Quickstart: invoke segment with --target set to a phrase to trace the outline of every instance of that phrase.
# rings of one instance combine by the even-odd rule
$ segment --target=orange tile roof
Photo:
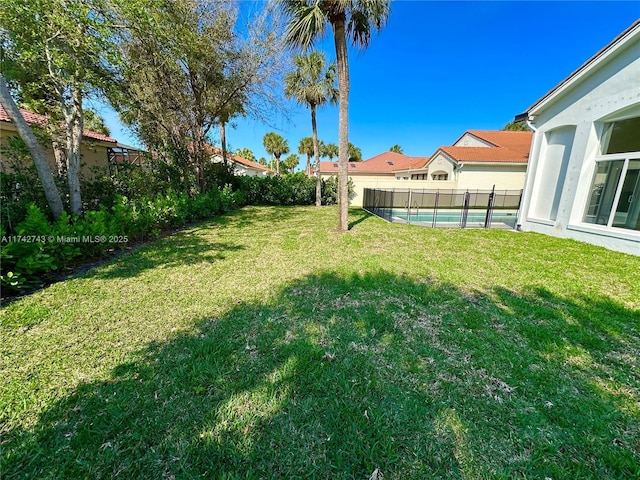
[[[28,125],[37,124],[44,124],[48,117],[23,109],[18,109]],[[117,140],[113,138],[91,130],[83,130],[83,136],[92,139],[112,143],[117,143]],[[8,122],[11,123],[11,120],[2,106],[0,104],[0,121]]]
[[[454,144],[456,143],[468,133],[492,145],[488,146],[463,147],[459,146],[441,146],[430,158],[434,158],[438,151],[442,151],[457,162],[503,163],[517,163],[526,164],[528,160],[533,133],[534,132],[521,131],[467,130]]]
[[[495,163],[521,163],[526,164],[528,160],[528,154],[522,154],[506,148],[498,147],[465,147],[443,146],[438,149],[444,152],[458,162],[472,162]]]
[[[529,131],[497,131],[475,130],[468,130],[469,133],[498,147],[506,148],[520,155],[528,156],[530,149],[533,133]]]
[[[361,162],[348,162],[348,170],[350,174],[393,174],[394,171],[410,168],[410,165],[418,162],[422,163],[426,163],[425,157],[412,157],[388,151]],[[337,159],[335,162],[320,162],[320,173],[337,173],[338,169]]]
[[[247,167],[263,171],[272,171],[267,167],[265,166],[229,152],[227,152],[227,158],[232,160]],[[207,145],[209,152],[213,155],[218,155],[222,156],[222,151],[220,148],[209,145]]]

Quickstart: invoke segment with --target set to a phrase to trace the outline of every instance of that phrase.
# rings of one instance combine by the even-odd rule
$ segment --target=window
[[[411,177],[412,180],[426,180],[428,179],[428,175],[426,174],[412,174]]]
[[[636,117],[606,124],[604,130],[601,145],[602,154],[596,158],[597,163],[594,177],[584,218],[584,222],[640,231],[640,117]]]
[[[439,171],[432,173],[432,179],[438,181],[444,181],[448,180],[448,173],[440,171]]]

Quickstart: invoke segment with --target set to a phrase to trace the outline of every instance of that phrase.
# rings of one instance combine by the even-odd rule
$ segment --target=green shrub
[[[338,200],[338,181],[337,176],[332,176],[327,179],[322,180],[322,205],[336,205]],[[353,199],[354,190],[354,186],[353,182],[350,177],[348,180],[348,195],[349,199]]]

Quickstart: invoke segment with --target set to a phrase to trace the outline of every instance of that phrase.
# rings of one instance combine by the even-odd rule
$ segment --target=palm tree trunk
[[[319,145],[317,133],[316,114],[316,106],[311,104],[312,137],[313,139],[313,144],[317,182],[316,183],[316,199],[315,206],[321,206],[321,181],[319,165]],[[309,168],[306,175],[310,174]]]
[[[338,167],[338,206],[339,214],[337,231],[344,232],[348,230],[348,118],[349,77],[348,64],[348,57],[345,27],[345,19],[344,14],[332,24],[334,32],[334,39],[337,63],[339,90],[339,144]]]
[[[10,93],[4,78],[0,73],[0,103],[16,127],[18,133],[27,147],[33,159],[40,179],[43,185],[45,196],[54,219],[58,220],[62,214],[63,206],[60,193],[54,181],[52,173],[42,148],[32,131],[20,113]]]
[[[70,196],[70,209],[73,214],[78,215],[82,215],[82,205],[80,185],[80,152],[83,127],[82,122],[82,101],[80,89],[74,85],[72,92],[72,105],[67,109],[65,109],[65,114],[67,137],[67,177]]]

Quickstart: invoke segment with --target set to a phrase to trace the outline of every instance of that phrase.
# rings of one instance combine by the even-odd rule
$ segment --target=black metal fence
[[[435,227],[484,228],[515,228],[523,190],[497,190],[490,190],[456,190],[452,189],[424,190],[400,189],[364,189],[363,208],[372,213],[391,222],[407,223]]]

